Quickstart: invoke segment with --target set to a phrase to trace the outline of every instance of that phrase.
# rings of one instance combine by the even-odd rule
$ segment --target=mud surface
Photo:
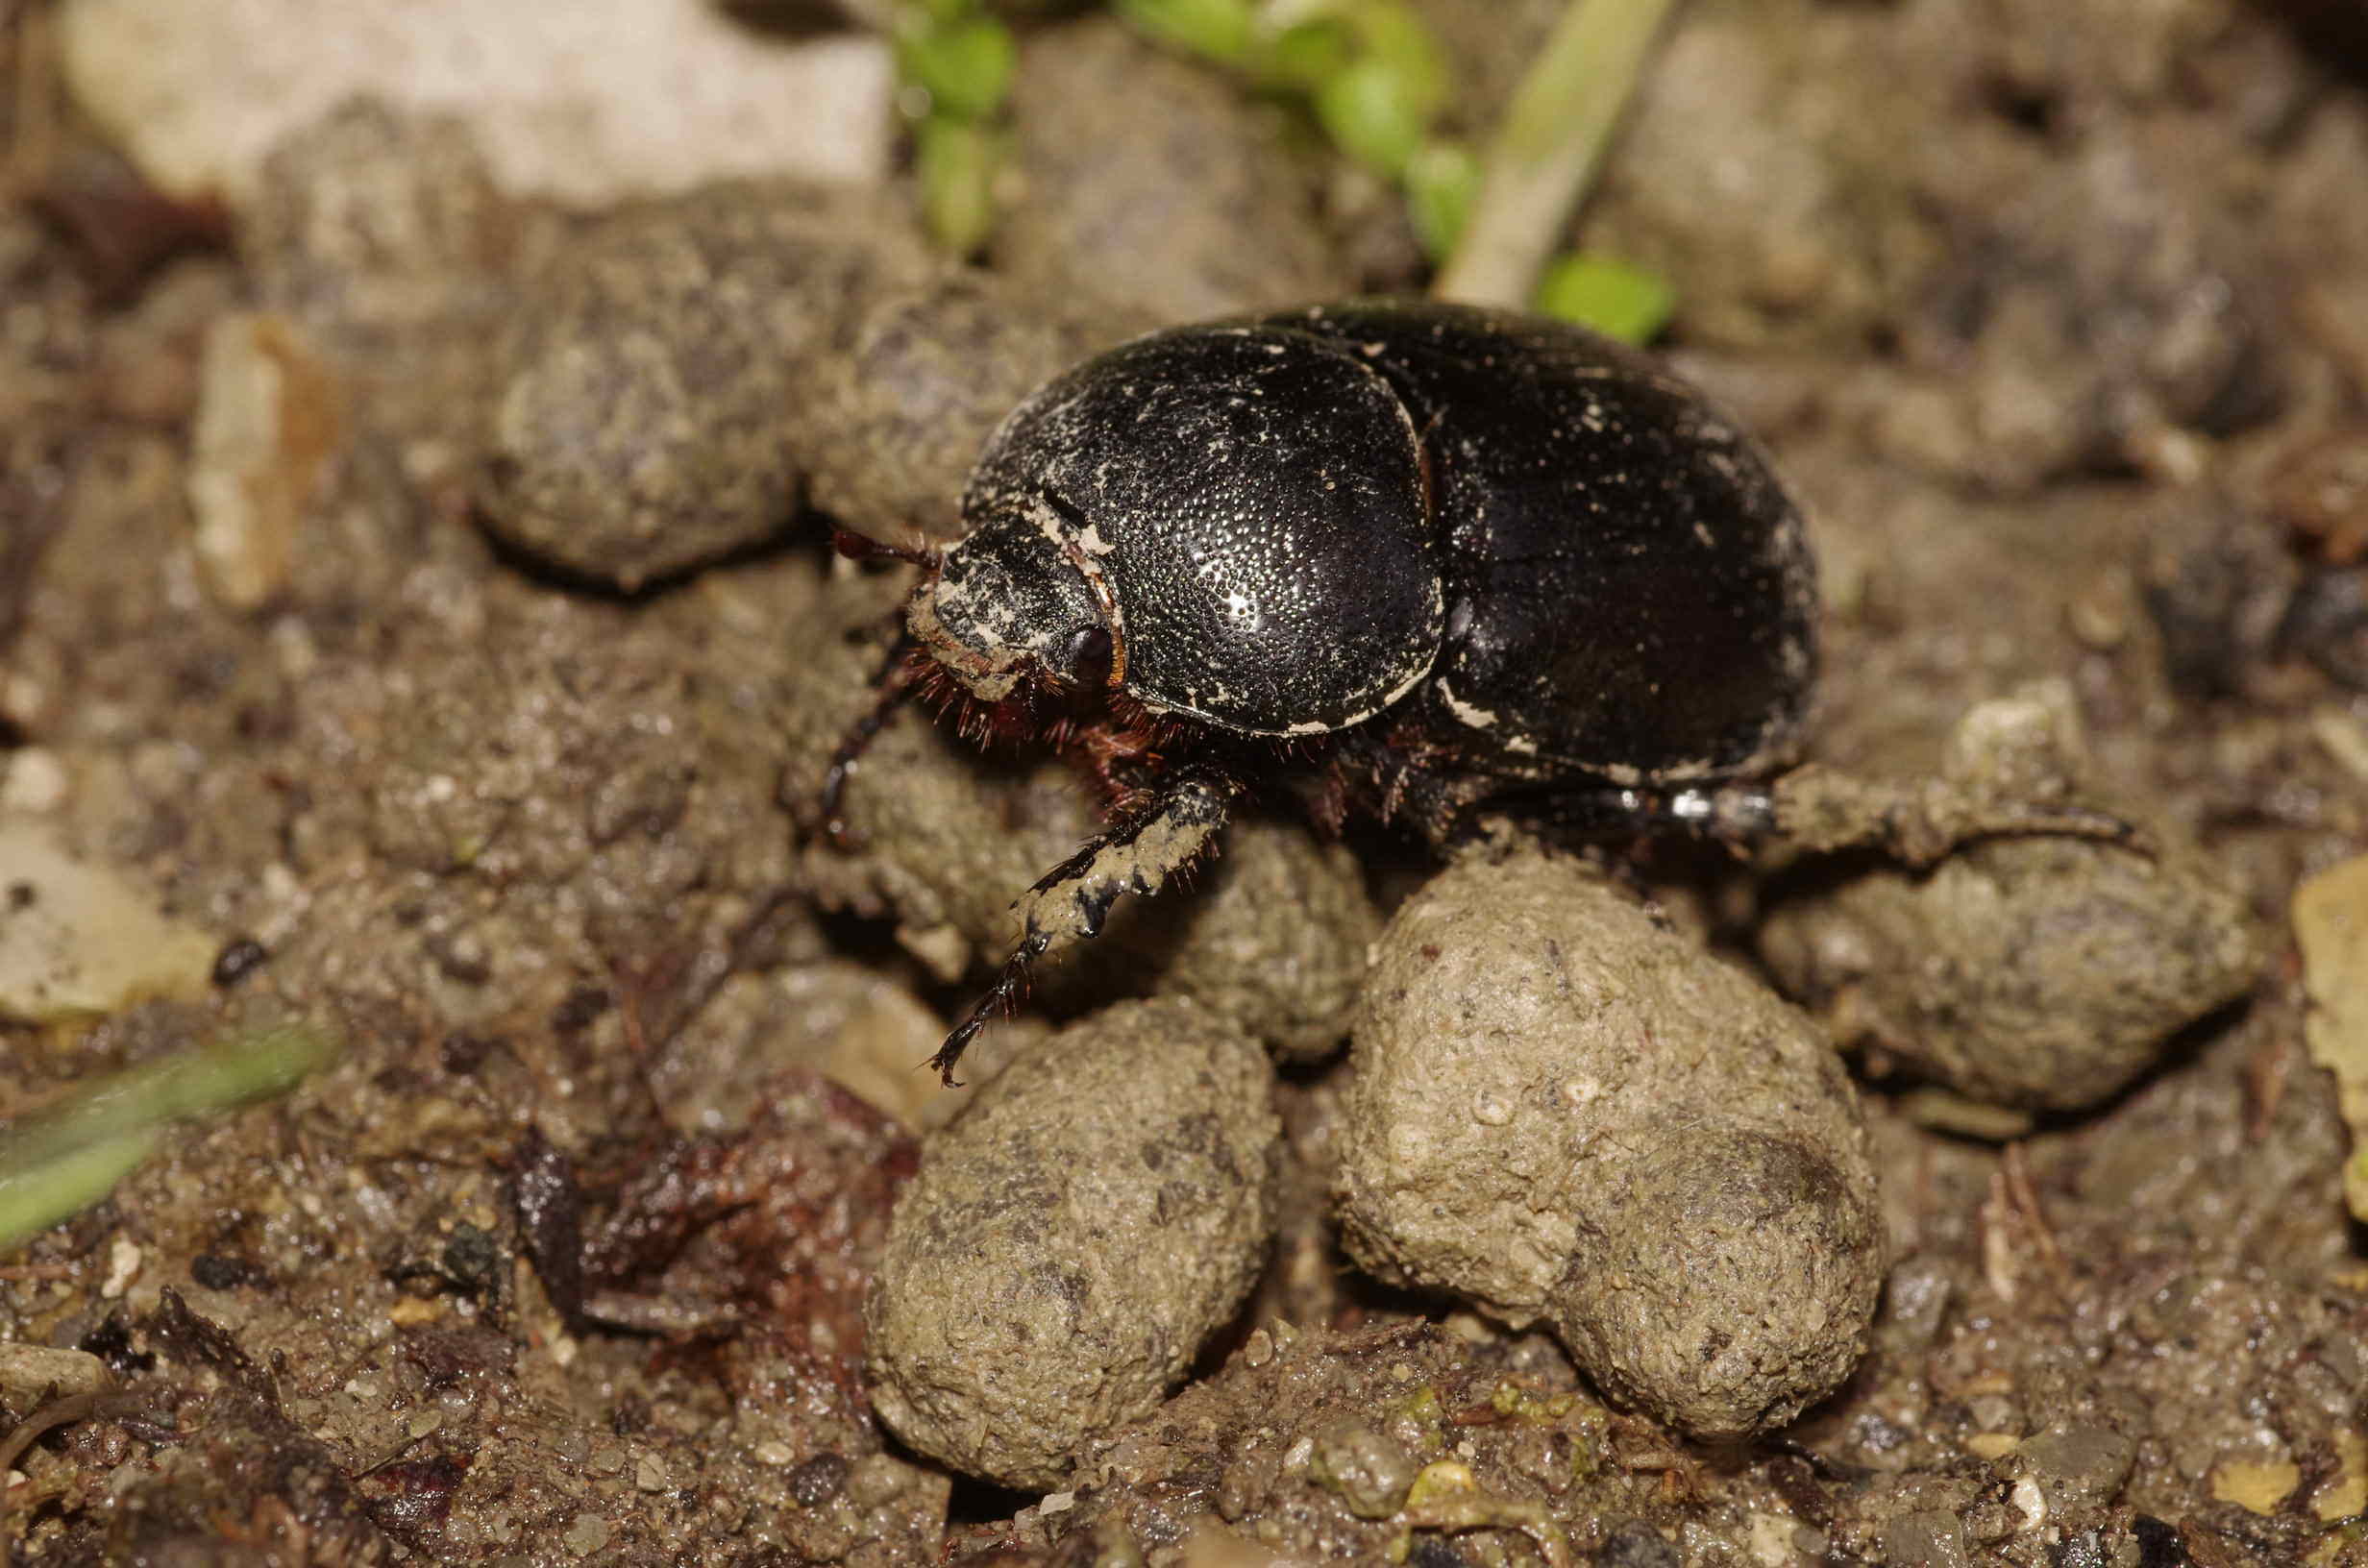
[[[2293,1564],[2368,1555],[2368,1251],[2342,1203],[2347,1146],[2331,1078],[2309,1062],[2287,903],[2298,882],[2368,850],[2368,71],[2341,8],[2183,0],[1928,0],[1909,5],[1701,0],[1685,9],[1581,237],[1675,280],[1671,356],[1765,441],[1807,505],[1824,576],[1827,674],[1811,754],[1829,767],[1915,782],[1961,766],[1967,710],[2045,687],[2080,734],[2074,777],[2002,781],[2121,814],[2176,853],[1997,841],[1916,873],[1866,853],[1745,865],[1678,845],[1611,858],[1672,942],[1754,991],[1782,978],[1852,1050],[1887,1270],[1863,1361],[1800,1420],[1743,1443],[1690,1442],[1553,1337],[1354,1268],[1331,1217],[1355,1113],[1347,1055],[1367,945],[1431,870],[1386,834],[1322,843],[1287,795],[1254,802],[1191,888],[1123,912],[964,1061],[979,1083],[1053,1025],[1146,995],[1294,1057],[1268,1090],[1283,1129],[1266,1268],[1164,1404],[1075,1433],[1052,1493],[990,1488],[886,1435],[866,1383],[864,1308],[896,1204],[961,1103],[915,1066],[1017,934],[1009,903],[1090,830],[1098,799],[1069,769],[1021,747],[980,752],[907,709],[853,775],[846,847],[819,835],[818,778],[886,652],[907,568],[831,559],[827,524],[943,537],[950,429],[991,421],[1001,377],[1143,323],[1416,282],[1404,233],[1286,121],[1092,18],[1030,26],[1015,134],[1023,180],[992,278],[947,279],[909,230],[907,194],[753,183],[588,214],[502,195],[466,117],[352,105],[276,151],[226,209],[164,202],[53,93],[36,5],[0,29],[11,191],[0,233],[0,845],[37,843],[43,952],[113,897],[164,923],[101,964],[31,963],[0,1005],[0,1118],[18,1119],[96,1076],[293,1018],[335,1031],[343,1058],[284,1102],[177,1132],[104,1202],[0,1256],[0,1542],[12,1562],[1131,1562]],[[1514,79],[1554,8],[1450,26],[1468,92]],[[1735,1189],[1793,1188],[1857,1133],[1830,1132]],[[1629,1230],[1607,1270],[1666,1261]]]

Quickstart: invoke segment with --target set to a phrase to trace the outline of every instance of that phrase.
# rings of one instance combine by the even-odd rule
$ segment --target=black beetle
[[[1113,825],[1022,899],[1025,935],[1000,978],[933,1060],[947,1073],[985,1017],[1019,994],[1028,965],[1061,935],[1093,936],[1121,892],[1152,892],[1207,845],[1248,778],[1281,761],[1331,760],[1325,810],[1409,820],[1443,842],[1482,803],[1519,805],[1570,830],[1749,821],[1757,798],[1702,787],[1763,775],[1792,758],[1814,678],[1814,568],[1799,517],[1754,445],[1648,358],[1575,327],[1459,306],[1376,301],[1185,328],[1129,342],[1059,377],[1023,403],[986,446],[962,502],[972,532],[933,562],[907,613],[925,682],[950,680],[985,726],[1078,734],[1068,710],[1099,702],[1086,752],[1116,801]],[[861,739],[841,750],[833,796]]]
[[[983,1020],[1020,996],[1031,964],[1056,941],[1095,936],[1121,893],[1152,894],[1210,845],[1237,794],[1279,771],[1321,780],[1317,809],[1334,827],[1348,810],[1414,823],[1436,845],[1451,840],[1483,809],[1584,837],[1677,827],[1743,839],[1772,825],[1773,798],[1761,781],[1795,758],[1815,678],[1814,568],[1801,518],[1754,443],[1649,357],[1570,325],[1454,305],[1379,300],[1164,331],[1123,345],[1055,378],[1014,411],[988,443],[962,498],[969,534],[936,556],[907,607],[908,656],[893,666],[880,707],[839,750],[824,798],[829,820],[855,756],[905,688],[920,687],[965,707],[969,730],[1045,736],[1078,748],[1111,800],[1110,826],[1022,896],[1023,939],[997,980],[931,1060],[946,1077]]]

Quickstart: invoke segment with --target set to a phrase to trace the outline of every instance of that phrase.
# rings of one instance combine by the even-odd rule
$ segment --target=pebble
[[[213,597],[232,609],[246,610],[260,606],[286,585],[307,507],[342,438],[338,385],[290,320],[264,312],[232,312],[219,317],[208,331],[187,483],[198,563]]]
[[[2343,862],[2303,882],[2292,897],[2292,922],[2302,957],[2304,983],[2311,1004],[2305,1034],[2312,1060],[2336,1077],[2339,1111],[2352,1135],[2353,1152],[2345,1166],[2344,1188],[2348,1206],[2356,1219],[2368,1220],[2368,855]]]
[[[201,996],[209,988],[219,939],[159,912],[156,898],[111,869],[69,853],[46,830],[25,822],[0,821],[0,1015],[37,1024],[106,1016],[145,998]]]
[[[43,1399],[96,1392],[108,1386],[110,1380],[106,1366],[97,1357],[78,1350],[46,1347],[18,1342],[0,1342],[0,1395],[12,1407],[25,1410]]]
[[[590,208],[737,177],[775,175],[871,184],[886,175],[895,129],[893,66],[886,39],[847,35],[793,44],[733,24],[725,9],[697,0],[574,0],[562,7],[486,6],[478,0],[429,0],[340,10],[332,26],[308,0],[66,0],[58,18],[63,72],[76,101],[129,152],[148,180],[179,198],[227,197],[235,208],[253,195],[268,154],[350,100],[372,96],[399,109],[453,112],[467,122],[506,191]]]

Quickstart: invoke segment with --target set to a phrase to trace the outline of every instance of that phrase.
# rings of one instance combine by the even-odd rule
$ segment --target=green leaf
[[[86,1085],[64,1102],[0,1130],[0,1250],[101,1199],[159,1146],[166,1121],[210,1115],[285,1092],[333,1060],[338,1048],[330,1035],[303,1026],[289,1026],[233,1038],[205,1049],[156,1060]]]
[[[1675,294],[1668,282],[1657,275],[1598,254],[1569,253],[1555,259],[1547,267],[1537,291],[1534,304],[1541,312],[1588,327],[1623,341],[1640,345],[1650,340],[1666,323],[1674,309]]]
[[[1405,94],[1426,121],[1437,114],[1448,101],[1450,85],[1447,61],[1430,31],[1412,8],[1392,0],[1369,0],[1354,12],[1366,54],[1384,62],[1399,77]]]
[[[1408,162],[1403,177],[1410,221],[1426,255],[1435,260],[1448,254],[1463,231],[1482,178],[1478,159],[1468,147],[1459,142],[1436,141],[1425,143]]]
[[[948,27],[920,29],[901,37],[898,45],[903,79],[924,88],[929,95],[932,114],[977,120],[989,118],[1000,109],[1008,94],[1017,63],[1017,46],[1007,27],[992,18],[978,17]]]
[[[981,248],[992,232],[994,220],[993,185],[1000,151],[995,132],[977,121],[932,116],[916,126],[916,172],[925,224],[940,246],[956,257],[969,257]]]
[[[1369,56],[1351,64],[1320,86],[1313,101],[1318,118],[1337,145],[1352,159],[1394,180],[1403,173],[1425,139],[1428,116],[1414,84],[1385,60]]]
[[[1255,20],[1250,0],[1114,0],[1118,14],[1155,39],[1227,65],[1240,65],[1249,58],[1255,31]]]
[[[1263,85],[1310,94],[1347,66],[1354,55],[1354,37],[1346,25],[1333,18],[1318,18],[1289,25],[1267,41],[1256,65]]]
[[[163,1137],[160,1127],[138,1127],[84,1146],[63,1149],[42,1164],[15,1170],[0,1169],[0,1249],[8,1248],[105,1199],[118,1183],[153,1154]]]

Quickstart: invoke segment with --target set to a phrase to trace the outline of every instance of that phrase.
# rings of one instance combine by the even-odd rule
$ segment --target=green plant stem
[[[217,1113],[285,1092],[336,1056],[336,1042],[320,1031],[294,1025],[239,1038],[128,1070],[93,1085],[63,1104],[0,1132],[0,1248],[13,1244],[98,1200],[155,1149],[167,1121]]]
[[[1541,57],[1522,82],[1484,159],[1481,190],[1460,241],[1433,286],[1436,298],[1518,308],[1526,306],[1545,260],[1557,248],[1640,77],[1650,47],[1675,0],[1572,0]]]

